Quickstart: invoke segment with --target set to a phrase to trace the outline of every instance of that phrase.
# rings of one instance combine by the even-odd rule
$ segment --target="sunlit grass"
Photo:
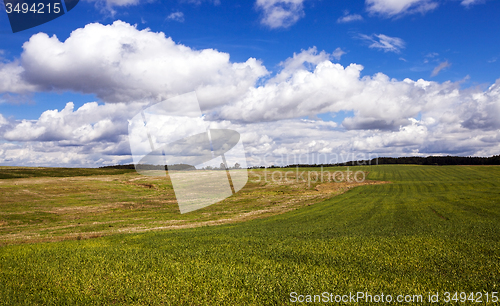
[[[319,294],[326,292],[345,294],[350,292],[365,291],[375,294],[422,294],[425,298],[429,292],[446,291],[485,292],[499,291],[500,281],[500,167],[373,166],[364,168],[372,179],[393,182],[389,184],[356,187],[343,194],[313,205],[266,218],[241,223],[176,230],[116,235],[93,239],[5,246],[0,248],[0,303],[7,305],[277,305],[291,304],[289,298],[292,291],[302,294]]]
[[[63,169],[63,177],[52,168],[13,168],[1,167],[0,174],[8,175],[19,175],[23,173],[29,177],[10,179],[0,179],[0,244],[65,240],[104,236],[119,233],[185,227],[237,222],[277,214],[306,205],[310,205],[345,191],[347,186],[356,186],[355,182],[336,184],[320,191],[314,189],[320,182],[305,183],[302,179],[296,180],[294,175],[289,175],[290,182],[271,181],[271,174],[264,170],[252,170],[247,184],[241,191],[223,201],[208,207],[185,214],[180,214],[172,184],[168,177],[148,177],[127,170],[123,173],[112,169]],[[286,170],[275,170],[282,173]]]

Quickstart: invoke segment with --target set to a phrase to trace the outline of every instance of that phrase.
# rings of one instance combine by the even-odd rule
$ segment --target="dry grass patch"
[[[245,187],[236,194],[220,202],[196,211],[180,215],[170,177],[150,177],[132,173],[112,175],[62,177],[38,177],[0,180],[0,244],[4,244],[75,239],[84,239],[126,232],[139,232],[208,226],[240,222],[284,213],[305,206],[314,204],[358,186],[385,183],[372,181],[356,182],[351,180],[337,183],[326,181],[312,184],[290,174],[287,181],[273,181],[260,170],[251,170],[249,180]]]

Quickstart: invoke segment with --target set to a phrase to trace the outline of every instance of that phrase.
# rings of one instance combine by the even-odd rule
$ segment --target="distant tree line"
[[[167,169],[174,170],[195,170],[195,167],[187,164],[164,165],[159,165],[141,164],[137,164],[137,169],[146,170],[169,170]],[[125,164],[127,165],[123,165],[105,166],[99,168],[108,169],[136,169],[136,165],[132,164]]]
[[[428,165],[500,165],[500,155],[489,157],[479,157],[447,156],[410,157],[400,157],[396,158],[390,157],[382,157],[369,160],[362,160],[331,164],[296,164],[284,166],[270,166],[266,167],[262,166],[251,167],[250,169],[279,168],[312,167],[326,167],[345,166],[368,165],[399,164]],[[186,164],[178,164],[165,166],[159,165],[152,165],[142,164],[138,167],[143,170],[197,170],[194,166]],[[108,169],[136,169],[133,163],[124,165],[104,166],[99,168]],[[224,170],[225,168],[223,163],[219,167],[206,166],[201,170]],[[230,169],[239,169],[242,167],[237,162],[234,166],[227,168]]]
[[[500,165],[500,155],[489,157],[478,157],[446,156],[411,157],[400,157],[396,158],[390,157],[382,157],[369,160],[362,160],[331,164],[296,164],[284,166],[270,166],[266,167],[262,166],[256,167],[252,167],[253,169],[276,168],[314,167],[325,167],[346,166],[369,165],[398,164],[429,165]]]
[[[406,164],[429,165],[500,165],[500,155],[496,156],[488,157],[475,157],[445,156],[414,157],[406,157],[392,158],[388,157],[378,158],[378,164]]]
[[[124,165],[120,165],[106,166],[98,167],[101,169],[135,169],[135,165],[133,164],[126,164]]]
[[[220,163],[220,166],[218,167],[207,166],[201,169],[204,170],[226,170],[226,167],[224,163]],[[228,169],[241,169],[241,167],[239,163],[235,163],[235,165],[233,167],[229,166]]]
[[[164,165],[166,166],[160,165],[141,164],[137,165],[137,169],[144,170],[198,170],[193,166],[188,164],[184,164]],[[121,165],[105,166],[99,168],[103,169],[136,169],[135,164],[127,164],[125,165]],[[215,167],[209,166],[202,168],[202,170],[225,170],[226,168],[224,164],[225,163],[221,163],[219,167]],[[229,166],[228,169],[241,169],[240,163],[235,163],[234,167]]]

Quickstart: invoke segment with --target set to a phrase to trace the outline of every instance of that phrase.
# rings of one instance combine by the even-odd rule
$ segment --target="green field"
[[[34,242],[69,240],[93,238],[121,233],[130,233],[233,223],[278,214],[330,198],[360,184],[355,182],[327,183],[325,174],[324,184],[304,181],[292,171],[287,176],[288,180],[271,180],[272,172],[263,170],[252,170],[245,188],[232,197],[204,209],[181,215],[176,200],[172,184],[169,177],[151,177],[140,175],[132,170],[92,169],[22,168],[0,167],[0,175],[13,179],[0,179],[0,245]]]
[[[40,177],[4,179],[0,183],[1,218],[0,277],[0,305],[290,305],[290,292],[306,295],[328,293],[341,294],[367,292],[373,295],[422,295],[425,301],[429,293],[439,292],[441,301],[445,292],[482,292],[482,305],[499,304],[486,302],[486,293],[500,291],[500,167],[382,165],[357,168],[369,173],[367,179],[392,183],[375,185],[333,187],[330,193],[322,193],[316,184],[276,184],[251,181],[239,195],[191,214],[179,215],[168,184],[164,181],[149,181],[137,184],[135,173],[95,173],[85,180],[81,177],[56,178]],[[154,222],[170,222],[176,220],[194,227],[163,230],[154,227]],[[217,220],[263,211],[258,218],[244,218],[225,223]],[[105,229],[111,225],[131,231],[129,222],[145,231],[128,233]],[[115,207],[107,206],[102,200],[129,204]],[[103,207],[107,209],[87,210],[78,207]],[[29,199],[37,200],[35,207],[29,208]],[[55,242],[37,242],[38,237]],[[63,196],[60,188],[67,188]],[[22,216],[24,210],[31,216]]]

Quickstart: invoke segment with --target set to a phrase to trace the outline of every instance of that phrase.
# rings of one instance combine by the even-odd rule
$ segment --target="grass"
[[[365,292],[395,296],[399,294],[422,295],[426,300],[429,293],[440,292],[441,302],[444,292],[487,292],[500,291],[500,167],[420,166],[382,165],[361,168],[369,172],[368,179],[393,182],[389,184],[358,186],[330,199],[284,213],[240,223],[175,230],[113,235],[100,238],[2,246],[0,252],[0,305],[290,305],[290,293],[307,294]],[[263,187],[251,191],[254,199],[259,192],[266,197],[271,193]],[[200,212],[216,209],[210,206]],[[270,185],[271,189],[282,187]]]
[[[180,215],[171,181],[168,177],[147,177],[128,171],[124,173],[100,169],[65,169],[64,177],[54,177],[53,169],[20,169],[32,177],[0,180],[0,245],[5,244],[88,238],[92,238],[125,232],[134,232],[183,227],[194,227],[212,224],[231,223],[280,213],[306,205],[313,204],[360,184],[354,183],[325,184],[317,183],[308,184],[295,179],[296,174],[292,173],[288,174],[289,182],[271,180],[271,172],[256,170],[250,172],[250,179],[245,188],[233,196],[215,205],[187,214]],[[18,168],[3,169],[3,175],[19,174]],[[320,184],[321,190],[314,189]]]
[[[136,170],[122,169],[107,169],[85,168],[58,168],[36,167],[18,167],[0,166],[0,179],[28,178],[37,177],[66,177],[85,176],[108,175],[114,175],[126,173],[132,173]]]

